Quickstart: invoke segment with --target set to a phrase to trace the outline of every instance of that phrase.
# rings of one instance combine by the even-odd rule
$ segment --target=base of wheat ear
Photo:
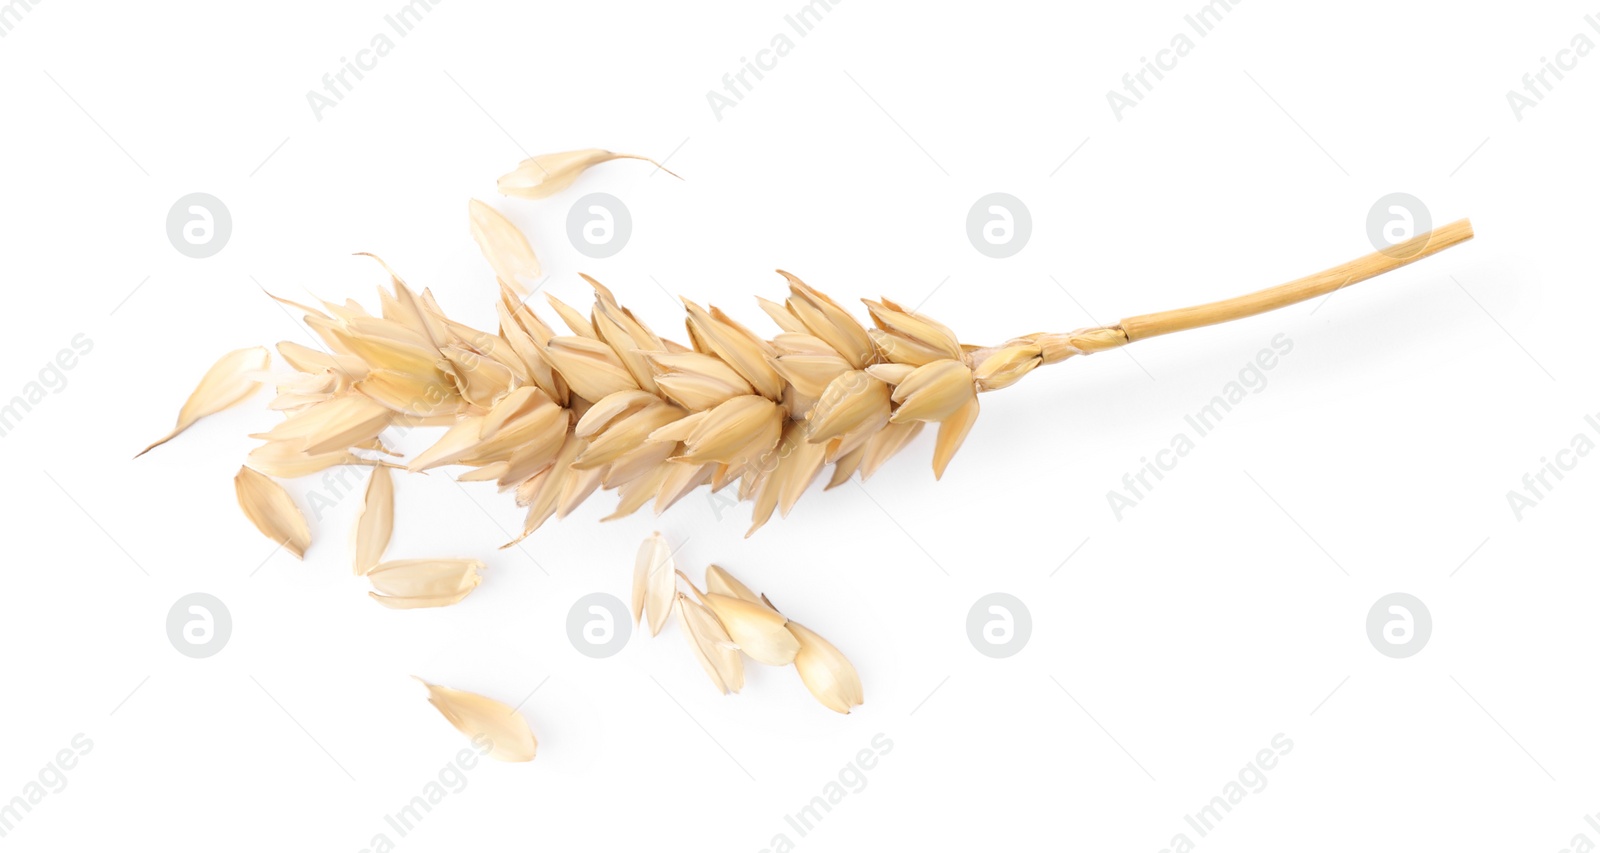
[[[281,342],[277,351],[298,373],[278,381],[272,407],[288,414],[249,455],[247,466],[272,477],[298,477],[343,464],[380,465],[418,471],[446,465],[469,466],[461,481],[494,481],[528,511],[520,541],[553,516],[564,517],[599,488],[619,493],[615,519],[652,504],[658,514],[703,484],[717,491],[736,484],[738,498],[753,502],[752,534],[778,512],[785,515],[829,463],[829,489],[858,474],[867,479],[930,423],[937,425],[932,468],[940,477],[974,426],[981,393],[1008,387],[1038,367],[1155,336],[1244,317],[1323,295],[1428,256],[1473,237],[1466,219],[1309,277],[1241,297],[1070,332],[1027,334],[993,346],[965,346],[949,328],[888,299],[864,300],[873,325],[865,326],[831,299],[787,272],[788,299],[758,302],[782,332],[767,340],[718,310],[687,301],[687,346],[658,336],[594,279],[595,305],[587,315],[551,297],[548,301],[570,333],[559,334],[525,303],[528,285],[537,275],[537,262],[522,232],[486,205],[473,203],[472,231],[500,280],[499,329],[492,334],[449,319],[426,289],[416,293],[394,274],[392,292],[380,290],[380,312],[373,315],[352,301],[317,308],[296,304],[327,350]],[[407,462],[396,463],[379,436],[389,426],[447,426],[440,440]],[[178,423],[184,427],[207,383],[229,387],[228,377],[208,375]]]

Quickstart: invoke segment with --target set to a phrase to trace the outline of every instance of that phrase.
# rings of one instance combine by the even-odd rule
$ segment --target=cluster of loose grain
[[[671,553],[659,532],[644,541],[637,555],[632,590],[632,609],[634,622],[646,621],[652,635],[658,634],[674,613],[693,653],[719,693],[740,693],[744,685],[744,657],[766,666],[793,666],[810,693],[828,709],[846,714],[864,702],[862,685],[854,667],[837,648],[816,633],[780,613],[764,595],[757,595],[725,569],[712,564],[705,572],[706,591],[702,591],[676,567]],[[694,594],[692,598],[677,588],[681,579]]]

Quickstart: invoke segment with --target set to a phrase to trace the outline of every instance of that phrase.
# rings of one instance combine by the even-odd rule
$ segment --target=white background
[[[781,832],[801,850],[1032,848],[1159,851],[1183,831],[1198,849],[1563,849],[1600,807],[1594,760],[1595,518],[1600,462],[1585,459],[1518,521],[1506,496],[1600,412],[1594,347],[1597,58],[1584,58],[1519,122],[1504,95],[1582,32],[1593,4],[1241,4],[1119,122],[1105,99],[1202,4],[840,4],[720,121],[705,96],[773,37],[800,1],[687,4],[442,3],[319,122],[304,95],[377,33],[401,3],[48,3],[28,11],[0,43],[6,129],[0,140],[6,324],[0,398],[10,399],[80,332],[94,348],[0,444],[6,478],[0,800],[15,796],[81,731],[95,746],[3,841],[18,849],[363,849],[463,745],[409,675],[519,703],[542,743],[533,764],[478,766],[396,849],[767,848]],[[435,475],[401,478],[395,555],[471,555],[487,560],[486,583],[459,607],[401,614],[376,607],[347,568],[352,499],[319,519],[305,563],[273,549],[236,510],[230,476],[272,416],[264,393],[134,463],[129,457],[165,430],[198,377],[221,352],[305,335],[261,290],[372,302],[383,274],[352,251],[375,251],[469,323],[492,324],[493,279],[466,233],[466,199],[487,199],[529,232],[560,298],[585,302],[578,270],[595,274],[659,331],[682,330],[670,293],[714,303],[770,334],[752,298],[781,296],[779,265],[848,303],[882,294],[921,308],[975,343],[1091,325],[1269,286],[1369,252],[1367,210],[1391,191],[1419,196],[1438,224],[1471,215],[1477,240],[1326,300],[1046,368],[994,395],[943,481],[932,480],[930,432],[867,484],[808,494],[793,514],[744,540],[747,513],[693,496],[665,515],[598,524],[614,499],[603,495],[511,551],[495,550],[521,522],[511,497]],[[861,671],[868,702],[847,718],[817,707],[790,671],[753,669],[742,696],[716,696],[674,627],[605,661],[580,656],[564,633],[570,604],[595,590],[626,597],[634,548],[654,528],[678,545],[683,569],[724,564],[847,652]],[[1294,350],[1146,499],[1117,519],[1106,498],[1279,333]],[[527,155],[595,146],[667,159],[682,183],[633,160],[607,164],[542,203],[497,197],[493,180]],[[607,261],[583,258],[564,236],[567,207],[591,190],[624,198],[635,219],[632,243]],[[989,192],[1012,192],[1032,210],[1033,240],[1010,260],[984,258],[965,239],[967,208]],[[232,641],[206,661],[179,656],[163,633],[172,602],[196,590],[217,595],[232,612]],[[163,231],[168,207],[188,192],[211,192],[232,210],[232,241],[205,261],[179,255]],[[978,655],[965,635],[967,609],[994,590],[1018,595],[1033,614],[1030,644],[1004,661]],[[1367,609],[1395,590],[1417,595],[1433,614],[1432,640],[1410,659],[1381,657],[1365,636]],[[1207,838],[1184,823],[1281,732],[1294,748]],[[805,838],[785,823],[881,732],[894,748]]]

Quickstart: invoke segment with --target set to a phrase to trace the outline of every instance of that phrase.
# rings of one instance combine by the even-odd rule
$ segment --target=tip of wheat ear
[[[443,437],[404,466],[414,472],[454,464],[474,469],[461,479],[492,480],[528,511],[520,541],[552,517],[565,517],[598,489],[618,493],[617,518],[650,506],[659,513],[703,485],[753,504],[752,533],[777,513],[786,515],[828,464],[830,489],[853,476],[869,477],[928,424],[937,424],[932,467],[941,478],[978,418],[978,393],[1010,386],[1037,367],[1150,337],[1242,317],[1319,296],[1420,259],[1473,236],[1465,219],[1386,250],[1268,290],[1190,308],[1126,318],[1117,325],[1023,336],[989,348],[964,345],[947,326],[887,299],[866,300],[870,326],[791,273],[780,270],[789,288],[785,300],[757,300],[781,332],[765,339],[720,311],[685,299],[687,344],[660,337],[592,277],[595,302],[588,315],[547,296],[566,332],[543,321],[513,285],[502,280],[496,332],[479,330],[448,317],[427,289],[416,293],[391,271],[392,289],[380,289],[377,314],[352,301],[319,308],[276,299],[303,312],[325,350],[282,342],[277,350],[297,373],[280,381],[272,406],[287,415],[250,454],[250,470],[271,477],[304,476],[338,464],[393,465],[379,435],[389,426],[447,426]],[[248,350],[219,361],[180,419],[180,428],[207,412],[242,398],[255,383],[224,365],[255,363]],[[528,270],[492,253],[512,244],[513,261],[525,258],[503,222],[474,207],[480,241],[496,269]]]

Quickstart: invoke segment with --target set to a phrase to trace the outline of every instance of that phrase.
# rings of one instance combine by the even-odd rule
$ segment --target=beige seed
[[[786,619],[765,605],[726,595],[712,593],[703,597],[706,603],[716,615],[730,637],[743,653],[759,663],[775,666],[782,666],[793,662],[800,647],[799,641],[786,628]]]
[[[855,668],[839,650],[819,635],[802,625],[791,621],[787,626],[801,647],[793,659],[796,669],[809,692],[826,707],[839,713],[846,714],[864,702],[862,686]]]

